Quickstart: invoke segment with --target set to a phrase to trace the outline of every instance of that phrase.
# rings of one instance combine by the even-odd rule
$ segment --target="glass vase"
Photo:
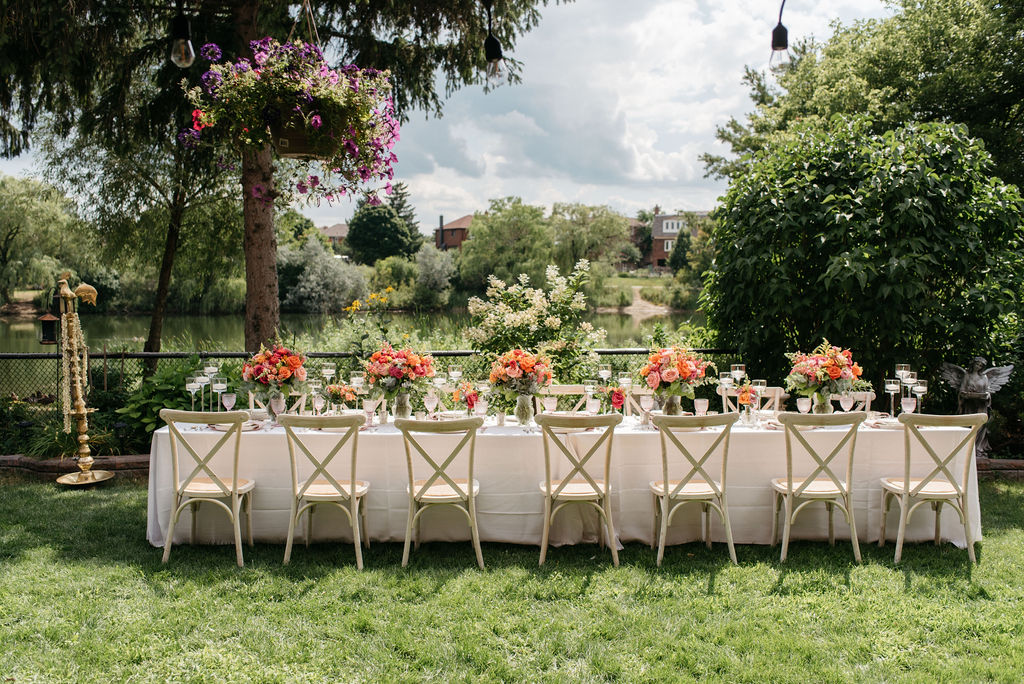
[[[409,393],[400,393],[395,398],[393,406],[393,413],[395,418],[401,418],[406,419],[410,417],[412,413],[410,398]]]
[[[682,412],[680,395],[669,395],[664,398],[662,410],[664,415],[671,416],[680,415]]]
[[[834,410],[828,393],[818,392],[813,395],[813,399],[812,414],[832,414]]]
[[[519,423],[523,427],[530,427],[532,423],[534,415],[534,405],[532,395],[526,394],[522,394],[517,396],[515,415]]]

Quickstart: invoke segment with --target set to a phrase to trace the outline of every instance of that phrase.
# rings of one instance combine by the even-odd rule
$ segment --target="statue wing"
[[[955,390],[961,390],[966,372],[963,368],[955,364],[944,362],[939,370],[940,376]]]
[[[989,392],[994,393],[1003,387],[1008,381],[1013,370],[1014,365],[1006,365],[1008,366],[995,367],[987,369],[983,373],[989,381]]]

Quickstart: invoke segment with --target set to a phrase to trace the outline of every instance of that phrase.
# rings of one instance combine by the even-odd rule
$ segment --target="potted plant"
[[[376,180],[385,181],[389,193],[395,157],[391,150],[399,138],[387,72],[353,66],[329,67],[319,47],[299,40],[282,44],[269,37],[250,43],[254,59],[222,60],[221,48],[211,43],[202,47],[201,55],[212,63],[202,78],[202,85],[186,91],[194,106],[192,127],[181,132],[178,137],[185,145],[194,145],[210,133],[222,135],[238,148],[273,146],[279,156],[301,159],[299,178],[293,185],[298,194],[330,201],[342,195],[358,192],[361,186]]]

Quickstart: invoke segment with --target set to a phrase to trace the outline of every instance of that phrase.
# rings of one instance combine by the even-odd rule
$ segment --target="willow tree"
[[[129,140],[139,136],[164,137],[168,121],[181,120],[187,107],[179,82],[183,77],[196,83],[206,65],[199,59],[186,71],[178,71],[164,56],[169,54],[170,40],[167,28],[174,12],[170,2],[163,6],[140,0],[87,0],[78,4],[46,0],[30,3],[6,0],[0,8],[0,57],[8,66],[0,83],[0,154],[11,157],[29,148],[32,131],[42,115],[49,115],[57,131],[77,127],[86,132],[102,131],[113,139]],[[314,21],[327,53],[337,62],[390,70],[393,76],[395,108],[404,117],[414,108],[439,116],[443,98],[464,85],[484,83],[486,15],[476,0],[405,0],[384,3],[361,0],[327,0],[314,7]],[[245,221],[244,242],[247,288],[245,343],[249,351],[274,337],[279,323],[273,209],[264,198],[275,190],[274,156],[270,146],[242,154],[240,179]],[[251,42],[265,36],[287,37],[301,8],[296,2],[237,0],[218,3],[204,1],[187,4],[195,44],[218,43],[232,56],[245,56]],[[513,49],[516,38],[537,25],[544,0],[499,0],[494,6],[494,33],[508,51]],[[518,82],[518,63],[508,59],[508,81]],[[252,192],[259,184],[265,191],[259,199]],[[134,110],[140,116],[124,116]]]

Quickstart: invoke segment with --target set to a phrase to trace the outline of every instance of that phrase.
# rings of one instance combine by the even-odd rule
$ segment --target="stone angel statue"
[[[991,396],[1007,383],[1013,370],[1013,365],[984,369],[988,361],[981,357],[976,357],[971,360],[967,369],[951,363],[943,363],[940,372],[941,377],[958,392],[958,410],[959,414],[983,413],[988,414],[991,406]],[[987,426],[982,426],[976,439],[976,457],[987,456],[991,449],[987,437]]]

